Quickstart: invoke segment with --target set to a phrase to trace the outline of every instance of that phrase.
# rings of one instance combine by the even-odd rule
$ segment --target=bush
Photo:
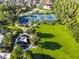
[[[22,52],[23,54],[22,47],[18,46],[17,46],[15,47],[14,48],[10,57],[10,59],[23,59]]]
[[[33,59],[33,56],[31,51],[25,51],[23,55],[23,58],[26,59]]]

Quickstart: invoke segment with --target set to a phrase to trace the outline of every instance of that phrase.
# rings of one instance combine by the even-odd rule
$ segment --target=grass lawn
[[[76,42],[73,38],[71,33],[68,29],[68,28],[63,25],[57,24],[53,25],[41,24],[39,28],[37,28],[37,31],[38,35],[41,39],[39,45],[39,47],[35,49],[31,49],[34,54],[36,58],[37,59],[79,59],[79,44],[77,43]]]

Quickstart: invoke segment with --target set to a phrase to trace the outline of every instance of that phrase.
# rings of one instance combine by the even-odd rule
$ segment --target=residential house
[[[0,3],[4,3],[5,0],[0,0]]]
[[[46,9],[51,9],[52,5],[52,1],[50,0],[42,0],[43,4],[43,8]]]

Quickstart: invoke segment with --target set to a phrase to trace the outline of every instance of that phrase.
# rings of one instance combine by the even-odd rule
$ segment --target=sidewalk
[[[0,59],[9,59],[11,54],[12,53],[0,53]]]

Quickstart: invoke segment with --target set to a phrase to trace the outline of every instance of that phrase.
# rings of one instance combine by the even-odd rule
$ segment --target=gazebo
[[[26,33],[24,33],[20,35],[19,36],[16,40],[15,43],[15,47],[18,43],[19,44],[23,47],[23,51],[25,51],[29,48],[30,42],[30,35]]]

